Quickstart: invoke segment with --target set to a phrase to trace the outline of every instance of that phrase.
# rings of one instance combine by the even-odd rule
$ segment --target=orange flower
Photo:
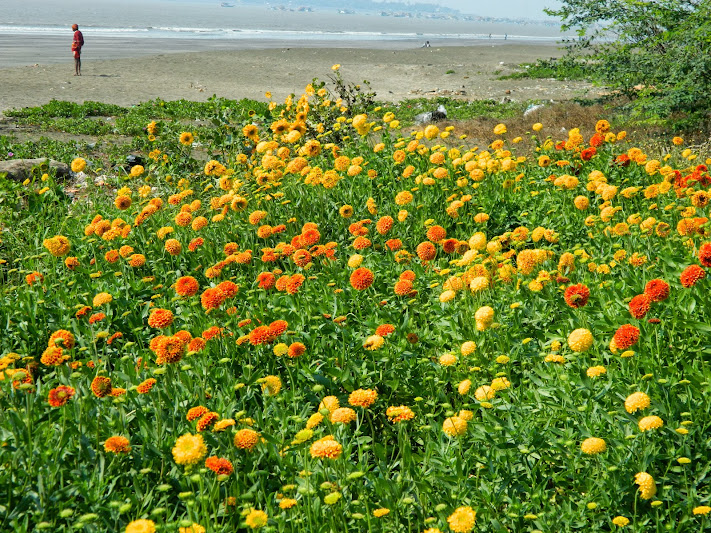
[[[360,267],[353,272],[350,277],[350,283],[353,288],[359,291],[364,290],[371,286],[374,280],[374,276],[372,272],[368,269],[364,267]]]
[[[436,255],[436,249],[434,245],[430,242],[425,241],[418,245],[416,249],[416,253],[422,262],[426,262],[430,261],[434,259]]]
[[[349,394],[349,403],[354,406],[359,406],[364,408],[368,408],[377,400],[378,394],[375,389],[358,389]]]
[[[435,225],[430,227],[427,231],[426,235],[429,240],[435,243],[439,243],[441,241],[446,238],[446,231],[443,227],[438,225]]]
[[[380,235],[385,235],[389,232],[393,225],[394,221],[392,217],[388,216],[382,216],[376,224],[376,230]]]
[[[667,299],[669,295],[670,291],[670,285],[663,280],[659,279],[654,279],[646,283],[644,293],[654,302],[659,302]]]
[[[575,309],[583,307],[587,304],[590,295],[590,291],[586,285],[582,284],[576,284],[578,285],[573,285],[567,288],[564,294],[564,297],[567,305]]]
[[[180,296],[185,297],[189,297],[194,295],[198,292],[199,288],[199,283],[194,277],[190,276],[181,276],[176,282],[175,287],[176,293]]]
[[[631,314],[634,318],[641,319],[649,312],[650,308],[651,300],[649,296],[645,294],[635,296],[630,302],[629,305],[629,309]]]
[[[149,392],[156,383],[158,381],[154,378],[148,378],[140,384],[138,385],[136,389],[139,394],[145,394]]]
[[[106,452],[111,453],[117,454],[122,453],[128,453],[131,449],[129,444],[129,440],[125,437],[119,436],[112,436],[107,439],[104,444],[104,448]]]
[[[53,407],[60,407],[64,405],[73,397],[76,392],[74,388],[67,386],[61,385],[57,387],[50,390],[48,397],[48,403]]]
[[[260,434],[253,430],[248,428],[244,428],[236,432],[234,439],[234,444],[237,448],[246,450],[251,451],[255,447],[259,440]]]
[[[336,441],[330,435],[314,442],[310,448],[310,453],[313,458],[329,459],[333,460],[338,458],[342,452],[342,445]]]
[[[148,325],[155,328],[162,329],[168,327],[172,324],[174,318],[173,314],[170,310],[162,309],[153,309],[148,319]]]
[[[695,285],[699,280],[703,279],[706,275],[706,271],[697,265],[691,265],[684,270],[680,276],[680,280],[683,287],[689,288]]]
[[[276,277],[270,272],[261,272],[257,277],[257,281],[260,288],[266,290],[270,289],[274,287],[276,282]]]
[[[102,398],[107,396],[111,393],[112,387],[111,379],[107,377],[103,376],[96,376],[93,380],[91,384],[91,389],[94,395],[99,398]]]
[[[288,349],[287,355],[291,358],[295,358],[299,357],[305,353],[307,347],[303,343],[299,342],[295,342],[290,345]]]
[[[200,418],[197,423],[196,429],[199,433],[207,429],[217,421],[219,417],[218,413],[214,412],[205,412]]]
[[[625,350],[636,344],[640,335],[640,330],[636,327],[626,323],[617,330],[613,337],[613,341],[616,349]]]
[[[216,456],[212,456],[207,458],[205,462],[205,466],[214,472],[219,475],[230,475],[234,472],[234,468],[232,464],[228,459],[224,458],[220,458]]]

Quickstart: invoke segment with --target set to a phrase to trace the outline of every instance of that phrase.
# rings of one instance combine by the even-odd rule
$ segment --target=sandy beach
[[[136,41],[106,38],[87,43],[82,60],[82,77],[75,77],[67,39],[56,36],[35,37],[23,41],[0,35],[0,47],[5,55],[1,65],[17,65],[0,68],[3,89],[0,93],[0,113],[8,109],[41,105],[52,99],[80,102],[91,100],[127,106],[157,98],[166,100],[185,99],[203,101],[214,94],[221,97],[264,99],[264,91],[271,91],[275,99],[281,100],[291,93],[299,93],[315,77],[326,79],[335,63],[341,64],[344,78],[356,82],[368,80],[379,99],[393,101],[422,96],[452,96],[465,99],[566,100],[597,91],[587,83],[550,80],[497,80],[498,76],[514,71],[519,64],[561,55],[556,43],[531,43],[507,41],[448,42],[445,47],[434,43],[432,48],[421,48],[421,43],[403,42],[358,43],[356,48],[340,41],[339,48],[327,42],[307,48],[291,47],[287,43],[259,41],[259,48],[251,48],[249,43],[234,44],[216,40],[151,39],[149,45],[136,46]]]

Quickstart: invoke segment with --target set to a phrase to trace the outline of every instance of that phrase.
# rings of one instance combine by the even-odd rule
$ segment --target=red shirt
[[[75,57],[79,57],[81,49],[84,44],[83,36],[80,30],[75,30],[72,43],[72,49]]]

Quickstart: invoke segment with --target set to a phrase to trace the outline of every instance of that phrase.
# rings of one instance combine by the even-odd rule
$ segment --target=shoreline
[[[520,64],[562,55],[556,43],[523,43],[510,41],[440,45],[436,43],[430,48],[421,48],[421,43],[379,41],[376,47],[337,47],[331,42],[309,47],[277,41],[265,45],[264,41],[253,42],[247,47],[224,49],[224,41],[212,50],[210,41],[151,40],[153,47],[117,46],[117,39],[110,39],[104,44],[93,41],[82,56],[82,77],[73,77],[73,63],[67,40],[61,37],[63,45],[52,52],[59,62],[0,68],[5,88],[0,97],[0,113],[8,109],[42,105],[53,99],[80,102],[88,100],[127,106],[154,99],[204,101],[213,95],[233,99],[247,98],[265,100],[264,93],[269,90],[277,102],[294,93],[298,94],[315,78],[327,81],[333,64],[339,63],[345,80],[356,84],[368,79],[379,100],[400,101],[409,98],[447,96],[466,99],[555,100],[559,101],[583,96],[593,88],[589,83],[538,79],[498,80],[501,75],[517,71]],[[43,47],[51,44],[48,37],[31,42],[32,47]],[[182,48],[190,44],[191,52]],[[0,47],[6,45],[0,37]]]

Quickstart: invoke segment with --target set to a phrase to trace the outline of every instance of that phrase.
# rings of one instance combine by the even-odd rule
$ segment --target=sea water
[[[265,2],[263,6],[241,5],[239,1],[224,2],[235,7],[223,7],[221,1],[140,0],[0,0],[0,35],[45,36],[66,35],[72,23],[78,23],[85,36],[132,38],[164,38],[238,40],[254,42],[261,40],[281,40],[299,45],[323,41],[351,41],[374,42],[408,40],[430,41],[445,45],[447,40],[505,39],[532,41],[550,41],[562,38],[556,23],[498,21],[490,22],[477,20],[431,19],[422,15],[405,18],[360,13],[348,14],[316,9],[312,12],[299,12],[299,6],[308,6],[308,0],[299,0],[298,5],[287,1],[282,4]]]

